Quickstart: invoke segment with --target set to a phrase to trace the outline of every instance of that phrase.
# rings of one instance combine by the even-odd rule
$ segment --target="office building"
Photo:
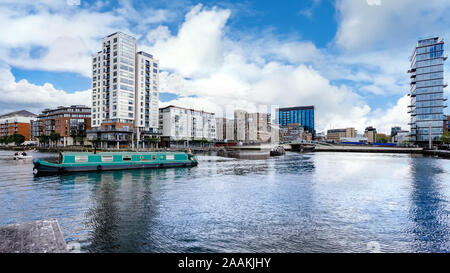
[[[443,128],[444,132],[449,132],[450,130],[450,115],[446,115],[448,116],[445,116]]]
[[[364,137],[366,137],[368,142],[370,143],[374,143],[376,142],[376,138],[377,134],[376,128],[374,128],[371,126],[367,127],[365,129]]]
[[[341,140],[341,138],[355,138],[357,134],[355,128],[346,128],[344,129],[333,129],[327,130],[327,140],[336,142],[340,142]]]
[[[9,136],[15,134],[19,134],[25,136],[25,141],[29,141],[31,138],[31,122],[36,119],[36,115],[30,112],[25,110],[20,110],[22,111],[17,111],[5,114],[0,116],[0,137]]]
[[[445,101],[443,88],[447,85],[444,81],[444,62],[447,58],[444,54],[444,40],[438,37],[433,37],[419,40],[410,58],[411,64],[408,73],[410,73],[410,89],[411,103],[408,111],[411,115],[411,140],[419,143],[424,142],[428,142],[430,134],[433,141],[438,141],[443,133],[443,125]]]
[[[297,106],[295,107],[281,108],[277,109],[278,115],[278,122],[280,127],[288,126],[289,124],[294,123],[299,124],[303,127],[305,131],[310,132],[314,137],[315,133],[315,106]]]

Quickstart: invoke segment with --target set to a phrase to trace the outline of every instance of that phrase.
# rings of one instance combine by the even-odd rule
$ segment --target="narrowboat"
[[[34,166],[33,170],[33,174],[37,176],[78,172],[98,171],[117,170],[134,169],[157,168],[184,167],[197,166],[198,162],[194,155],[190,153],[178,152],[99,152],[95,153],[81,152],[76,153],[70,152],[59,153],[59,158],[57,163],[48,162],[43,160],[37,159],[33,161]]]

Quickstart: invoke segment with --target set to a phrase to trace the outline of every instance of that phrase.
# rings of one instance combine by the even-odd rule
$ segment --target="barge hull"
[[[150,164],[152,163],[144,164],[132,164],[126,165],[122,164],[118,165],[98,165],[76,166],[65,166],[67,167],[50,166],[42,164],[35,164],[33,171],[34,175],[39,176],[51,175],[60,174],[64,174],[76,172],[94,172],[118,170],[141,169],[152,169],[163,168],[186,167],[192,167],[197,166],[197,162],[190,161],[188,162],[176,162],[158,163]]]

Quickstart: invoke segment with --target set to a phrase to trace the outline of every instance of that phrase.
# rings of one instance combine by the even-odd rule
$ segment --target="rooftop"
[[[36,117],[36,114],[34,114],[26,110],[21,110],[19,111],[11,112],[0,116],[0,118],[3,118],[17,116]]]

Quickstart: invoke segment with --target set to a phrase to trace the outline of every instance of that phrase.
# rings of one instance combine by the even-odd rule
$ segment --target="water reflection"
[[[349,251],[366,252],[369,241],[379,243],[381,252],[412,252],[449,251],[450,160],[418,157],[407,155],[348,153],[288,153],[284,156],[258,160],[240,159],[219,157],[214,154],[198,156],[200,163],[198,167],[154,170],[137,170],[74,174],[33,178],[32,164],[3,159],[0,152],[0,224],[4,224],[52,218],[58,219],[64,236],[68,241],[75,240],[81,243],[81,251],[100,252],[344,252]]]
[[[447,252],[450,250],[449,243],[448,211],[446,209],[447,200],[445,200],[445,184],[442,180],[442,176],[445,172],[442,167],[440,161],[432,158],[422,157],[411,159],[411,167],[413,176],[411,181],[412,185],[410,198],[411,204],[409,212],[412,225],[410,231],[414,238],[412,243],[413,251],[418,252]]]
[[[143,240],[143,235],[151,233],[152,219],[157,213],[157,203],[153,197],[152,185],[158,176],[165,177],[184,175],[170,170],[163,170],[140,170],[134,171],[126,170],[93,174],[94,178],[89,181],[96,184],[92,189],[92,199],[94,203],[85,215],[85,225],[90,231],[89,241],[91,242],[87,250],[93,252],[140,252],[145,251],[145,248],[152,248],[152,235]]]

